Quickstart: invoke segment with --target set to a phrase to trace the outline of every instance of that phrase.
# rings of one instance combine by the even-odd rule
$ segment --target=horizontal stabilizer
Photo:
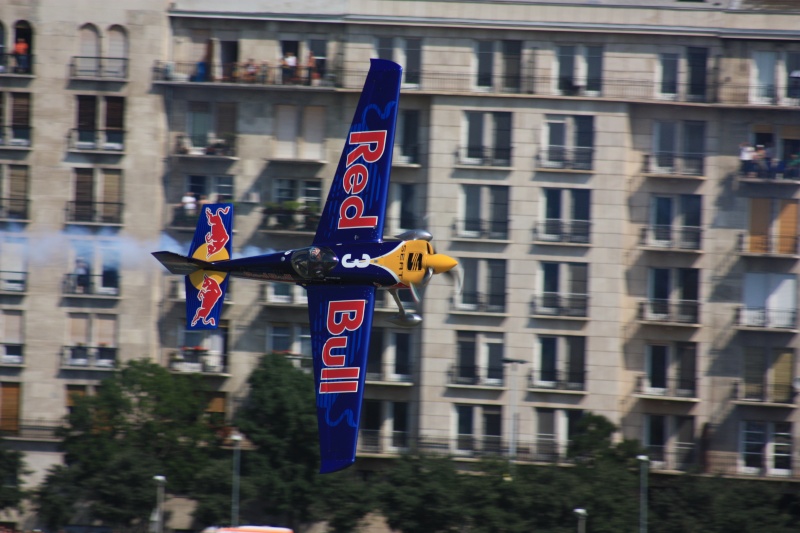
[[[212,264],[198,259],[188,257],[175,253],[167,251],[152,252],[152,254],[170,273],[180,275],[189,275],[203,268],[210,269]]]

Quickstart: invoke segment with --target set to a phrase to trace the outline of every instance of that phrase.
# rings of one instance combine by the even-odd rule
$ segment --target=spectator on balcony
[[[258,72],[257,79],[258,83],[263,84],[267,84],[269,81],[269,73],[270,75],[269,62],[265,60],[261,64]]]
[[[306,85],[312,85],[312,80],[318,79],[318,74],[316,68],[316,59],[313,53],[313,51],[309,51],[307,62],[307,76]]]
[[[196,214],[197,202],[193,192],[186,192],[184,196],[182,197],[181,202],[183,209],[183,211],[186,216],[192,217]]]
[[[82,258],[77,258],[76,260],[75,273],[74,271],[76,283],[75,287],[76,293],[82,294],[90,292],[89,288],[90,280],[90,273],[89,264]]]
[[[255,62],[251,57],[243,66],[243,81],[247,83],[254,83],[256,80],[256,76],[258,72],[258,67]]]
[[[754,169],[759,178],[765,179],[769,177],[769,161],[766,150],[764,145],[757,145],[754,155],[753,160]]]
[[[794,152],[791,157],[786,166],[786,170],[785,174],[787,178],[791,179],[795,179],[800,178],[800,154]]]
[[[290,51],[285,56],[282,61],[282,83],[286,84],[291,82],[295,76],[297,65],[297,58],[294,53]]]
[[[746,176],[753,171],[753,166],[754,150],[752,146],[749,142],[745,141],[740,144],[740,155],[739,155],[741,164],[740,167],[740,172]]]
[[[18,73],[29,73],[29,44],[22,38],[18,38],[13,50],[15,58]]]

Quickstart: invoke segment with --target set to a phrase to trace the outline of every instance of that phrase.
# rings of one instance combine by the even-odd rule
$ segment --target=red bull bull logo
[[[222,296],[222,291],[218,281],[213,277],[207,274],[204,274],[203,280],[198,292],[197,297],[201,304],[196,310],[193,318],[191,322],[191,326],[195,326],[199,322],[205,325],[216,326],[216,321],[211,315],[215,306]]]
[[[217,208],[216,213],[212,213],[211,209],[207,207],[205,209],[206,218],[209,226],[209,231],[205,234],[206,250],[206,260],[210,260],[215,255],[224,249],[230,239],[230,237],[222,219],[221,214],[227,215],[230,210],[230,205],[223,208]]]

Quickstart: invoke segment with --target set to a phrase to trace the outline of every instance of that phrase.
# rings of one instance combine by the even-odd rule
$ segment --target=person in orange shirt
[[[28,53],[29,49],[28,43],[22,38],[18,38],[13,51],[16,61],[17,67],[17,71],[21,73],[27,73],[29,70],[29,57]]]

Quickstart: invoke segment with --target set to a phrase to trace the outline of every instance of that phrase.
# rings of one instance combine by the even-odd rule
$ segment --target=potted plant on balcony
[[[307,203],[303,211],[305,223],[304,224],[304,229],[312,231],[316,230],[317,227],[320,220],[320,209],[319,204],[315,203]]]

